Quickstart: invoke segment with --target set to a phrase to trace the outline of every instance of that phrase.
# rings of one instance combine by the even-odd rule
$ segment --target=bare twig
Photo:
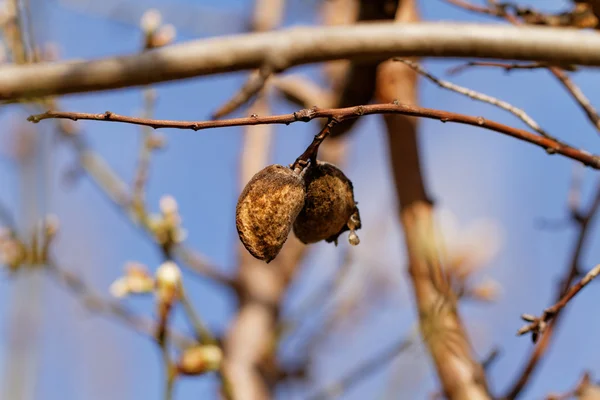
[[[137,166],[132,187],[132,193],[131,206],[141,219],[146,214],[145,195],[145,190],[148,178],[152,151],[157,147],[153,144],[156,140],[150,127],[143,127],[142,132],[142,142],[140,148]],[[148,118],[152,118],[156,104],[156,92],[151,88],[147,88],[143,91],[144,101],[144,108],[143,117]]]
[[[148,235],[152,235],[151,229],[144,219],[140,219],[139,216],[132,207],[128,186],[120,178],[106,163],[101,157],[87,147],[82,138],[78,136],[68,138],[73,141],[73,144],[78,154],[81,165],[87,174],[99,188],[101,193],[105,195],[122,211],[123,211],[134,225],[140,228]],[[187,247],[183,244],[178,244],[171,249],[173,256],[182,260],[190,270],[224,285],[235,289],[236,283],[234,279],[226,275],[217,267],[208,262],[204,257],[192,249]]]
[[[434,76],[417,63],[408,60],[400,59],[393,59],[396,61],[402,62],[414,70],[434,83],[441,87],[464,95],[473,99],[494,105],[507,111],[518,117],[520,119],[532,129],[542,135],[553,140],[559,141],[550,135],[540,127],[538,123],[521,109],[518,108],[507,102],[474,90],[460,86],[448,81],[442,80]]]
[[[265,65],[250,75],[250,76],[246,82],[236,94],[226,103],[215,111],[212,116],[212,119],[220,119],[230,114],[238,109],[245,104],[263,88],[267,80],[275,70],[269,65]]]
[[[553,319],[556,314],[566,306],[573,297],[583,289],[583,288],[600,274],[600,265],[598,265],[592,269],[578,282],[569,289],[561,299],[552,306],[543,311],[542,317],[536,317],[529,314],[523,314],[521,318],[525,321],[531,323],[521,328],[516,334],[521,335],[531,332],[533,342],[536,342],[539,336],[542,335],[549,321]]]
[[[186,292],[183,289],[181,293],[180,301],[183,306],[189,320],[194,329],[196,336],[198,340],[201,344],[216,344],[217,342],[215,338],[197,313]]]
[[[371,357],[371,358],[352,369],[334,382],[319,390],[313,395],[308,398],[312,400],[324,400],[337,398],[347,391],[353,386],[385,366],[392,361],[411,346],[416,338],[412,335],[402,339],[391,346]]]
[[[296,75],[288,75],[282,77],[278,76],[274,77],[271,82],[272,86],[289,101],[299,107],[306,108],[310,108],[314,106],[326,107],[328,108],[332,106],[334,102],[334,97],[333,93],[321,87],[309,79]]]
[[[38,122],[45,119],[60,118],[76,120],[81,119],[118,122],[150,126],[154,128],[172,128],[198,130],[221,127],[268,124],[288,124],[300,121],[307,122],[316,118],[333,118],[339,121],[374,114],[396,114],[440,120],[444,122],[451,122],[475,126],[498,132],[538,146],[550,153],[556,153],[581,162],[586,165],[596,169],[600,168],[600,158],[588,152],[524,130],[508,126],[485,118],[426,108],[411,105],[393,104],[376,104],[338,109],[320,109],[316,108],[301,110],[296,113],[271,116],[255,116],[215,121],[180,121],[147,119],[120,115],[109,112],[98,114],[71,112],[49,111],[43,114],[33,115],[28,118],[31,122]]]
[[[600,398],[600,386],[593,382],[589,372],[585,372],[575,387],[567,392],[559,394],[549,394],[546,398],[546,400],[566,400],[570,399],[587,400],[594,400]]]
[[[581,89],[572,81],[566,73],[557,68],[550,68],[551,73],[558,79],[568,92],[584,111],[586,115],[595,127],[596,129],[600,131],[600,116],[597,111],[592,105]]]
[[[566,28],[491,26],[476,24],[433,23],[403,24],[381,22],[377,24],[367,23],[350,26],[318,27],[296,27],[275,32],[256,33],[222,38],[213,38],[172,45],[140,54],[89,61],[66,61],[19,66],[0,66],[0,100],[9,101],[33,97],[97,91],[144,85],[206,75],[259,68],[272,60],[275,53],[278,71],[294,66],[339,59],[362,60],[385,59],[391,56],[406,57],[470,57],[600,66],[600,36],[588,32]]]
[[[318,151],[321,144],[330,133],[332,129],[338,121],[334,118],[330,118],[328,122],[321,130],[313,139],[311,143],[303,153],[296,159],[291,168],[295,169],[299,168],[302,169],[306,166],[309,161],[314,165],[316,161]]]
[[[78,297],[87,308],[96,313],[116,318],[132,328],[136,331],[154,340],[157,325],[154,321],[135,315],[125,307],[116,301],[105,299],[95,294],[93,290],[76,274],[60,267],[55,261],[51,261],[46,265],[46,270],[63,286],[68,289],[77,297]],[[194,345],[197,341],[171,330],[170,335],[174,344],[181,349]]]
[[[565,88],[571,96],[579,105],[584,111],[586,115],[595,128],[600,132],[600,116],[595,108],[591,104],[589,100],[582,91],[568,76],[560,67],[552,66],[550,62],[547,69],[554,75]],[[500,17],[502,17],[514,25],[521,27],[529,21],[521,21],[518,17],[505,12],[491,14]],[[506,5],[502,7],[494,2],[490,3],[496,7],[489,9],[493,10],[497,9],[506,10]],[[499,66],[492,63],[483,64],[483,65],[492,66]],[[459,1],[464,4],[461,6],[465,9],[465,2]],[[488,14],[490,14],[489,12],[479,11]],[[565,64],[562,60],[560,63]]]
[[[496,8],[486,7],[473,4],[463,0],[445,0],[446,2],[464,9],[469,11],[496,16],[502,16],[502,11]]]
[[[163,363],[165,378],[164,394],[163,399],[166,400],[173,400],[173,395],[175,384],[175,380],[176,376],[174,364],[169,353],[168,344],[168,340],[169,336],[168,331],[165,331],[163,337],[159,342],[160,351]]]
[[[507,72],[519,69],[525,70],[544,69],[551,67],[551,64],[538,62],[528,63],[513,63],[472,61],[451,68],[447,70],[447,74],[452,75],[464,72],[467,69],[474,67],[496,67],[504,69]],[[555,67],[571,71],[576,71],[577,67],[570,65],[564,65],[558,66],[557,64]]]
[[[578,225],[579,229],[577,237],[571,254],[569,268],[565,273],[564,278],[557,290],[556,301],[560,301],[566,294],[570,284],[576,277],[580,275],[580,260],[590,229],[591,223],[600,208],[600,183],[599,181],[596,191],[593,202],[585,212],[571,210],[573,214],[573,219]],[[526,386],[547,350],[550,344],[557,325],[562,314],[560,308],[555,314],[553,319],[548,324],[544,333],[529,356],[527,360],[512,386],[502,398],[508,400],[514,400]]]

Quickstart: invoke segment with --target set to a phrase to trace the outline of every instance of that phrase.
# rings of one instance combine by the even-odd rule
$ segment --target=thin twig
[[[296,159],[291,168],[294,169],[299,168],[303,168],[310,161],[312,165],[316,163],[318,151],[321,144],[330,133],[332,129],[338,121],[334,118],[330,118],[328,122],[321,130],[313,139],[311,143],[303,153]]]
[[[566,294],[570,284],[576,277],[580,275],[580,269],[579,265],[584,246],[587,241],[592,221],[600,208],[600,181],[598,183],[593,202],[585,212],[578,211],[573,213],[573,220],[578,224],[579,228],[578,234],[571,254],[569,268],[565,273],[564,278],[557,290],[555,301],[558,301]],[[547,350],[550,344],[557,325],[562,314],[562,310],[558,310],[555,314],[553,319],[549,323],[544,333],[532,351],[523,367],[512,386],[502,398],[506,400],[514,400],[526,386]]]
[[[561,68],[550,65],[548,65],[548,69],[560,82],[571,96],[584,111],[586,115],[595,128],[600,132],[600,116],[597,111],[592,105],[581,89],[575,84]],[[502,17],[514,25],[521,27],[527,22],[519,19],[518,17],[505,12],[492,14],[491,15]],[[500,9],[505,10],[506,8],[506,4],[503,8],[497,4],[495,8],[490,8],[490,10]],[[487,66],[499,66],[492,63],[488,63]],[[463,3],[462,7],[465,8],[465,2],[461,1],[459,3]],[[446,0],[452,2],[456,4],[455,0]],[[489,12],[479,11],[483,13],[490,14]]]
[[[173,394],[174,390],[176,373],[175,372],[175,367],[169,353],[168,346],[168,341],[169,335],[167,331],[165,331],[163,337],[159,342],[165,377],[164,400],[173,400]]]
[[[156,329],[156,322],[146,318],[136,315],[116,301],[105,299],[98,295],[76,274],[60,267],[52,260],[47,263],[46,269],[61,285],[68,289],[90,310],[96,313],[113,317],[123,322],[136,331],[154,340]],[[197,341],[171,330],[170,335],[174,344],[181,349],[194,345]]]
[[[81,136],[69,136],[79,156],[80,162],[82,167],[87,174],[98,187],[101,193],[107,196],[119,210],[125,213],[132,223],[148,235],[153,235],[149,226],[144,219],[140,220],[138,213],[135,212],[131,206],[130,196],[128,187],[101,157],[87,147]],[[235,280],[221,272],[219,268],[213,265],[202,256],[192,249],[187,247],[183,244],[179,244],[171,249],[174,257],[181,259],[189,270],[190,270],[224,285],[234,288],[236,284]]]
[[[386,366],[386,364],[392,361],[404,351],[408,349],[413,343],[415,338],[410,336],[400,340],[400,341],[380,352],[365,362],[352,369],[342,377],[334,382],[319,390],[313,395],[308,397],[311,400],[324,400],[336,398],[340,396],[354,385],[360,382],[370,375],[376,372],[381,368]]]
[[[527,63],[512,63],[494,62],[472,61],[450,68],[445,72],[449,75],[455,75],[464,71],[472,67],[496,67],[504,69],[507,72],[514,70],[526,70],[545,69],[553,66],[551,64],[539,62]],[[573,72],[577,70],[577,67],[572,65],[556,65],[555,67]]]
[[[586,115],[595,127],[596,129],[600,131],[600,116],[595,108],[591,105],[590,101],[583,92],[569,77],[566,73],[557,68],[550,68],[551,73],[555,76],[568,92],[584,111]]]
[[[578,293],[588,284],[600,274],[600,264],[591,270],[578,282],[569,289],[561,299],[552,306],[543,311],[542,317],[537,317],[527,314],[523,314],[521,318],[525,321],[531,323],[518,330],[517,335],[523,335],[532,332],[532,339],[535,343],[538,337],[542,335],[549,321],[551,321],[557,313],[565,307],[577,293]]]
[[[196,334],[197,338],[201,344],[216,344],[217,342],[212,334],[200,317],[196,311],[187,294],[183,289],[180,296],[180,301],[183,306],[188,318],[192,325]]]
[[[496,16],[502,16],[500,10],[493,8],[476,5],[463,0],[444,0],[448,3],[464,9],[469,11]]]
[[[347,250],[342,263],[337,268],[333,277],[323,284],[315,291],[309,295],[293,313],[283,321],[281,323],[283,330],[288,331],[295,325],[300,322],[308,319],[309,314],[314,314],[317,308],[327,303],[327,300],[332,297],[338,287],[339,288],[344,279],[347,275],[352,265],[352,256],[351,252]]]
[[[212,115],[212,119],[220,119],[232,113],[244,105],[264,87],[267,80],[272,74],[274,69],[268,64],[254,72],[236,94],[222,106],[217,109]]]
[[[140,147],[137,166],[132,187],[132,192],[131,207],[135,210],[141,219],[146,214],[145,195],[145,190],[148,179],[152,152],[155,148],[153,141],[153,133],[150,127],[143,127],[142,132],[142,142]],[[156,92],[151,88],[147,88],[143,91],[144,103],[144,108],[143,117],[150,118],[154,115],[154,111],[156,106]]]
[[[439,120],[443,122],[450,122],[475,126],[498,132],[538,146],[550,153],[556,153],[581,162],[595,169],[600,169],[600,157],[588,152],[524,130],[508,126],[485,118],[409,105],[391,103],[368,105],[336,109],[322,109],[316,108],[300,110],[296,113],[271,116],[255,116],[215,121],[183,121],[147,119],[120,115],[110,112],[99,114],[72,112],[51,111],[41,114],[31,116],[27,119],[32,122],[38,122],[45,119],[58,118],[77,120],[81,119],[90,120],[120,122],[141,125],[146,125],[156,128],[170,128],[198,130],[221,127],[267,124],[288,124],[300,121],[307,122],[316,118],[333,118],[339,121],[374,114],[398,114]]]
[[[397,61],[402,62],[420,74],[439,86],[446,89],[459,93],[476,100],[494,105],[507,111],[515,115],[532,129],[541,135],[556,141],[558,142],[558,140],[550,135],[540,127],[538,123],[523,110],[514,106],[507,102],[474,90],[454,84],[454,83],[442,80],[434,76],[422,67],[420,64],[407,60],[395,58],[394,60]]]

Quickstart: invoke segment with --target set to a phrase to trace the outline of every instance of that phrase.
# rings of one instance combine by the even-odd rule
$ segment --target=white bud
[[[161,197],[159,205],[160,209],[163,214],[174,214],[178,212],[178,205],[174,197],[173,197],[169,195],[166,195]]]
[[[149,9],[143,14],[140,20],[140,26],[142,30],[146,33],[151,33],[156,31],[160,25],[162,21],[162,15],[158,10],[154,9]]]

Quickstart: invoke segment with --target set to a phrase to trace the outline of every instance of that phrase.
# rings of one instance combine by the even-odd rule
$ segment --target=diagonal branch
[[[566,28],[493,26],[480,24],[436,23],[381,23],[358,24],[351,26],[316,27],[291,28],[275,32],[257,33],[199,40],[164,47],[139,54],[95,60],[54,62],[20,66],[8,65],[0,67],[0,100],[12,102],[25,98],[116,89],[228,72],[255,69],[270,63],[279,71],[295,66],[339,59],[362,60],[385,59],[392,56],[407,57],[460,57],[532,61],[600,66],[600,38],[597,34]]]
[[[577,210],[572,210],[573,218],[577,222],[579,229],[570,258],[570,263],[568,268],[565,272],[564,278],[557,290],[555,301],[559,301],[565,295],[570,284],[579,274],[580,262],[584,247],[588,239],[592,222],[600,208],[600,182],[597,187],[593,202],[585,212]],[[548,349],[555,332],[558,323],[563,315],[562,310],[558,310],[555,314],[553,319],[549,323],[543,335],[529,355],[527,360],[512,386],[502,398],[508,400],[512,400],[518,397],[521,392],[527,385],[538,365]]]
[[[417,63],[408,60],[398,59],[394,59],[397,61],[402,62],[420,74],[439,86],[446,89],[459,93],[476,100],[494,105],[511,113],[520,119],[532,129],[545,137],[558,141],[541,128],[537,122],[524,111],[507,102],[485,94],[438,78],[434,76]]]
[[[311,400],[324,400],[336,398],[340,396],[346,391],[356,384],[361,382],[370,375],[376,372],[380,369],[386,366],[414,343],[415,339],[414,335],[409,335],[371,357],[369,359],[353,368],[339,379],[319,390],[313,395],[307,398]]]
[[[323,109],[315,108],[301,110],[295,113],[271,116],[254,116],[214,121],[183,121],[147,119],[120,115],[108,112],[102,114],[50,111],[42,114],[29,116],[28,120],[36,123],[44,119],[59,118],[76,120],[80,119],[119,122],[150,126],[156,129],[161,128],[170,128],[199,130],[222,127],[270,124],[288,124],[300,121],[307,122],[316,118],[333,118],[339,121],[360,117],[364,115],[383,114],[392,114],[419,117],[474,126],[501,133],[543,148],[550,154],[556,153],[581,162],[595,169],[600,169],[600,157],[588,152],[524,130],[512,127],[484,118],[410,105],[392,103],[390,104],[378,104],[335,109]]]
[[[533,341],[536,342],[537,338],[542,335],[549,321],[551,321],[558,312],[565,308],[568,303],[586,286],[600,274],[600,264],[599,264],[587,273],[581,280],[571,287],[569,289],[561,299],[552,306],[546,309],[541,317],[535,317],[528,314],[523,314],[521,319],[531,323],[519,329],[517,334],[522,335],[531,332]]]
[[[50,260],[45,269],[58,283],[72,292],[87,308],[96,313],[118,319],[136,331],[154,340],[157,326],[156,322],[136,315],[118,302],[110,300],[106,300],[94,293],[92,289],[76,274],[60,267],[55,261]],[[173,342],[180,348],[185,348],[195,345],[196,341],[175,331],[171,331],[170,336]]]

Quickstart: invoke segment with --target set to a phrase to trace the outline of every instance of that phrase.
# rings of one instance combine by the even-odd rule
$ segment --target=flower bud
[[[344,232],[350,230],[349,242],[353,245],[357,245],[359,241],[358,237],[354,231],[361,228],[361,224],[357,204],[354,199],[353,187],[352,183],[339,168],[329,163],[318,161],[315,165],[309,166],[304,175],[306,186],[306,197],[305,204],[294,224],[294,232],[300,241],[306,244],[314,243],[324,240],[328,242],[336,242],[339,235]]]
[[[177,365],[178,372],[185,375],[197,375],[212,371],[218,370],[220,368],[223,357],[222,349],[215,345],[199,345],[186,349],[183,353]]]
[[[155,282],[145,265],[135,262],[128,262],[125,267],[125,275],[121,277],[111,284],[109,291],[114,297],[121,298],[131,294],[138,294],[149,293],[153,291],[155,287]]]
[[[160,304],[170,305],[179,299],[181,292],[181,286],[182,276],[179,268],[173,261],[166,261],[156,270],[156,281],[157,297]]]
[[[236,210],[236,227],[241,241],[247,250],[255,257],[268,263],[275,258],[286,241],[293,224],[304,204],[305,190],[304,180],[300,174],[287,167],[279,165],[270,165],[257,173],[248,183],[239,197]]]
[[[154,9],[149,9],[143,14],[140,20],[140,26],[144,33],[149,34],[153,33],[158,29],[162,22],[162,15],[158,10]]]

